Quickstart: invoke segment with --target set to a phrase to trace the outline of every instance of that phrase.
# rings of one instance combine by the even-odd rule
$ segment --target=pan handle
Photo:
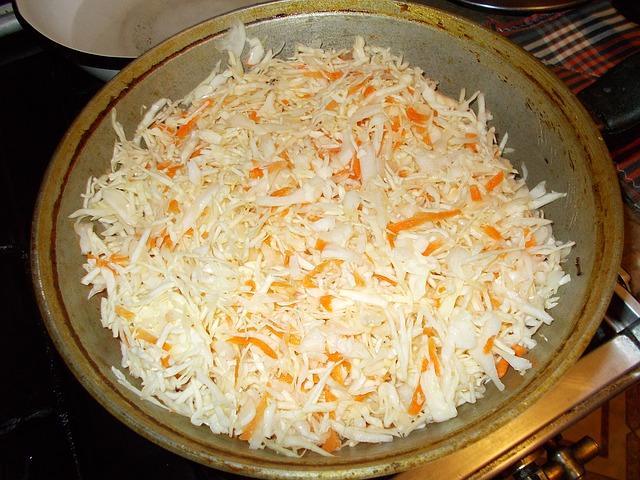
[[[578,93],[578,98],[589,111],[603,133],[608,134],[619,134],[636,126],[640,125],[640,81],[640,51],[628,57],[610,70],[589,86]]]

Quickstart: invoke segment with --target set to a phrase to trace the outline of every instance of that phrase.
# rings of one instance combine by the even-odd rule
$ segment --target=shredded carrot
[[[252,289],[250,290],[255,290],[256,286],[255,281],[251,279],[244,282],[245,287],[246,286],[248,286]]]
[[[319,238],[316,240],[315,247],[316,249],[320,251],[323,251],[327,244],[327,242]]]
[[[487,190],[489,192],[496,188],[504,179],[504,173],[505,172],[501,171],[495,175],[487,182],[485,186]]]
[[[327,438],[322,445],[322,449],[330,453],[336,450],[341,447],[341,443],[339,435],[332,429],[330,428],[329,433]]]
[[[419,382],[417,386],[414,391],[411,402],[408,409],[408,413],[411,415],[415,415],[419,414],[425,401],[425,395]]]
[[[474,140],[478,138],[478,135],[475,133],[466,133],[465,136],[465,138],[472,140]]]
[[[428,360],[425,358],[424,357],[421,363],[421,372],[425,372],[427,370],[428,366]]]
[[[525,248],[531,248],[536,246],[537,244],[536,240],[532,235],[525,243]]]
[[[438,335],[435,329],[431,327],[424,327],[423,330],[423,334],[424,334],[430,337]]]
[[[265,394],[261,399],[257,407],[256,408],[256,412],[252,420],[247,424],[239,438],[246,441],[250,440],[253,434],[261,420],[264,414],[264,411],[267,405],[268,394]]]
[[[279,375],[278,380],[279,380],[286,383],[293,383],[293,376],[288,373],[283,373]]]
[[[497,309],[501,306],[501,302],[493,296],[491,295],[489,295],[490,300],[493,308],[496,309]]]
[[[313,281],[313,277],[318,274],[321,273],[329,267],[333,263],[339,265],[344,261],[337,259],[330,259],[322,262],[312,269],[309,273],[305,275],[302,282],[305,287],[310,288],[315,288],[316,285]]]
[[[339,79],[342,78],[343,74],[344,73],[337,71],[333,71],[335,72],[326,72],[325,75],[329,80],[334,81]]]
[[[173,249],[174,245],[174,244],[169,235],[170,234],[165,234],[162,239],[161,245],[159,246],[165,246],[170,249]]]
[[[485,234],[486,234],[493,239],[499,241],[504,239],[498,230],[492,226],[488,225],[485,225],[481,227]]]
[[[200,155],[202,151],[202,148],[198,148],[194,150],[189,157],[190,159],[193,158],[194,158]]]
[[[464,147],[474,153],[478,153],[479,152],[479,148],[477,143],[465,143]]]
[[[399,116],[395,116],[392,121],[391,128],[392,131],[394,132],[398,132],[400,129],[401,125]]]
[[[306,99],[312,97],[312,94],[308,93],[303,93],[305,94],[298,95],[299,98]]]
[[[333,312],[331,301],[332,303],[333,296],[329,295],[324,295],[320,297],[320,303],[325,310],[329,312]]]
[[[419,112],[412,107],[408,107],[406,111],[407,116],[412,122],[419,123],[424,123],[428,120],[428,116]]]
[[[260,118],[256,111],[253,111],[253,110],[249,112],[248,116],[252,121],[256,123],[259,122]]]
[[[361,402],[367,399],[373,392],[367,392],[367,393],[354,396],[354,400],[358,402]]]
[[[510,365],[509,364],[504,358],[501,358],[496,364],[496,368],[498,377],[501,378],[506,374],[508,370]]]
[[[303,76],[308,78],[312,78],[321,79],[325,78],[325,76],[322,72],[318,71],[305,71],[304,73],[303,71]]]
[[[327,358],[329,362],[330,361],[337,362],[342,360],[343,358],[343,356],[338,352],[334,352],[327,354]]]
[[[264,174],[263,173],[262,168],[258,167],[257,167],[250,169],[249,176],[250,178],[254,179],[263,177]]]
[[[440,364],[439,360],[437,356],[437,349],[434,338],[430,336],[428,339],[428,347],[430,360],[434,365],[434,370],[437,376],[440,376],[441,372]]]
[[[251,344],[259,348],[268,356],[274,359],[277,359],[277,355],[273,349],[263,341],[257,338],[253,337],[243,337],[235,336],[228,339],[227,342],[239,345],[244,346]]]
[[[161,363],[164,368],[168,368],[170,366],[169,361],[169,355],[163,355],[165,356],[161,357]]]
[[[177,214],[181,211],[178,200],[173,199],[169,202],[168,207],[168,212],[173,213]]]
[[[430,242],[422,253],[423,256],[428,256],[430,255],[444,244],[444,242],[441,238]]]
[[[338,108],[338,104],[335,100],[331,100],[325,107],[326,110],[334,111]]]
[[[325,385],[324,390],[324,398],[326,402],[333,402],[333,401],[337,400],[337,398],[331,391],[328,386]]]
[[[378,280],[386,282],[393,286],[396,286],[397,284],[398,283],[394,280],[383,275],[375,273],[373,273],[373,277],[377,278]]]
[[[395,233],[389,232],[387,234],[387,239],[389,243],[392,248],[395,247],[395,239],[397,235]]]
[[[376,92],[376,90],[373,86],[369,85],[364,89],[363,95],[365,98],[371,95]]]
[[[336,365],[333,369],[330,375],[335,381],[341,385],[344,385],[345,381],[342,370],[342,365]]]
[[[290,102],[286,99],[281,99],[280,101],[283,105],[288,106]]]
[[[176,133],[176,137],[180,138],[181,139],[185,138],[193,129],[196,125],[197,124],[198,116],[196,115],[190,120],[184,124],[179,127]]]
[[[357,180],[361,180],[361,168],[359,158],[355,155],[352,162],[352,172],[349,177],[349,178]]]
[[[518,344],[514,344],[516,345],[512,345],[511,347],[514,351],[516,355],[517,356],[521,357],[525,355],[527,353],[527,349],[524,347]]]
[[[355,271],[353,273],[354,279],[356,286],[360,287],[364,287],[365,286],[365,282],[363,278]]]
[[[116,305],[114,310],[116,314],[123,318],[127,320],[133,320],[135,316],[135,314],[119,305]]]
[[[471,199],[474,201],[479,201],[483,198],[479,189],[476,185],[471,185],[470,187],[470,191]]]
[[[288,195],[291,191],[292,190],[291,187],[285,187],[272,192],[271,195],[273,197],[282,197]]]
[[[349,87],[348,91],[348,95],[352,95],[356,93],[363,87],[367,80],[364,80],[364,81],[350,87]]]
[[[396,234],[403,230],[412,229],[421,225],[427,222],[431,222],[445,219],[453,217],[460,213],[460,209],[453,209],[453,210],[434,212],[420,212],[409,218],[398,222],[390,223],[387,225],[387,229],[392,233]]]
[[[144,329],[137,329],[134,335],[136,338],[147,342],[151,344],[157,344],[158,338]],[[162,350],[168,351],[171,349],[171,345],[166,342],[162,346]]]
[[[485,344],[483,348],[483,352],[484,354],[488,354],[492,351],[494,344],[495,339],[495,335],[490,337],[489,337]]]

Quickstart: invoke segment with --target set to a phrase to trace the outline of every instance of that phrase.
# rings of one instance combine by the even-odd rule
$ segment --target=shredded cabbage
[[[243,25],[235,25],[218,46],[229,51],[229,68],[215,71],[182,101],[159,100],[146,112],[132,140],[127,140],[120,126],[109,173],[89,180],[81,209],[72,215],[85,261],[82,283],[90,287],[89,298],[101,293],[101,321],[122,343],[122,367],[140,382],[133,386],[117,368],[113,374],[133,392],[216,432],[249,441],[251,448],[268,448],[295,457],[308,449],[324,455],[361,442],[383,442],[455,416],[459,406],[483,397],[488,381],[503,389],[501,379],[509,368],[523,374],[532,364],[523,356],[537,344],[532,335],[554,319],[546,310],[557,304],[557,289],[571,279],[560,267],[572,244],[556,241],[539,207],[564,196],[547,190],[543,181],[530,192],[503,154],[507,138],[498,144],[481,92],[455,101],[437,91],[438,84],[385,49],[366,45],[359,37],[352,50],[330,51],[300,46],[291,60],[278,59],[256,39],[247,39]],[[238,59],[247,42],[251,48],[245,65]]]

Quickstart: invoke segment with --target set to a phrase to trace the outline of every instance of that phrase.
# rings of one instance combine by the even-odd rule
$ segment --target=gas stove
[[[0,272],[5,279],[0,298],[4,307],[3,358],[9,367],[3,369],[4,387],[0,403],[0,479],[94,479],[133,478],[232,479],[241,477],[207,468],[171,453],[142,438],[116,420],[87,393],[70,373],[53,347],[41,321],[32,292],[29,268],[29,241],[31,216],[41,178],[54,149],[75,116],[103,84],[55,52],[43,50],[33,35],[8,25],[0,42],[0,89],[4,114],[0,116],[3,156],[0,166]],[[567,374],[556,387],[521,416],[476,444],[415,471],[397,475],[398,479],[421,478],[490,478],[518,466],[520,478],[527,478],[533,467],[525,461],[543,444],[565,428],[640,378],[640,324],[640,307],[621,282],[605,319],[585,355]],[[478,21],[485,13],[457,8],[459,12]]]

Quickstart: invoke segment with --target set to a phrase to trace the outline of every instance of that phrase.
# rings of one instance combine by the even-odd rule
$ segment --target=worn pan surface
[[[526,53],[502,38],[467,21],[427,7],[380,0],[358,3],[336,0],[310,2],[298,0],[258,6],[213,19],[177,35],[132,63],[91,101],[65,135],[45,175],[34,219],[33,246],[33,276],[39,304],[52,339],[75,375],[103,406],[144,437],[189,458],[217,468],[258,476],[284,478],[328,478],[373,476],[408,469],[465,446],[519,414],[555,382],[583,351],[601,319],[611,293],[621,253],[622,227],[619,187],[605,146],[588,114],[558,79]],[[547,178],[549,188],[569,195],[545,208],[545,214],[553,220],[556,238],[578,242],[566,266],[574,281],[561,289],[562,301],[553,311],[556,322],[545,330],[532,356],[534,367],[523,377],[511,373],[506,379],[507,390],[501,394],[489,386],[487,397],[476,405],[462,406],[456,419],[434,425],[391,443],[345,448],[333,458],[322,458],[314,454],[296,460],[265,451],[251,451],[244,442],[212,434],[207,428],[192,426],[187,418],[169,413],[137,398],[118,384],[110,368],[121,363],[117,341],[100,326],[97,301],[87,302],[87,290],[79,285],[82,259],[68,215],[80,206],[87,177],[107,171],[115,137],[109,121],[113,108],[130,135],[141,116],[142,108],[161,96],[179,98],[204,78],[222,55],[213,48],[213,40],[237,18],[246,23],[250,36],[258,36],[274,49],[285,43],[284,56],[298,43],[322,42],[324,47],[349,47],[357,34],[364,36],[367,42],[391,48],[441,82],[442,91],[456,95],[461,87],[485,92],[498,132],[508,132],[514,152],[510,157],[517,168],[526,161],[530,185]],[[574,265],[579,260],[581,276]]]

